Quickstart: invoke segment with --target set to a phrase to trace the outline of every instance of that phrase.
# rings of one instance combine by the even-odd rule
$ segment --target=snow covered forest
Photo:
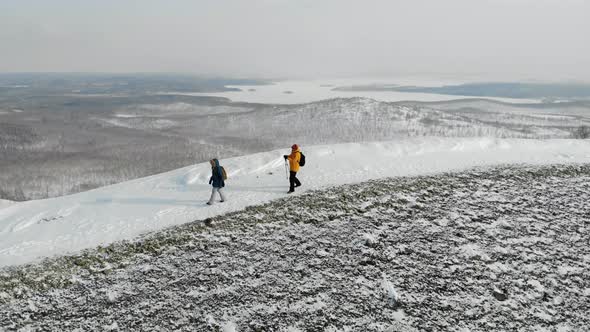
[[[221,216],[177,226],[133,240],[114,243],[73,255],[47,259],[41,263],[4,268],[0,273],[0,327],[9,330],[65,330],[88,331],[125,330],[230,331],[432,331],[453,330],[584,331],[589,325],[589,217],[586,209],[590,191],[590,165],[493,167],[427,176],[389,178],[315,191]]]
[[[361,98],[333,99],[298,105],[274,105],[239,103],[222,98],[173,95],[154,95],[140,96],[108,94],[91,95],[7,97],[0,98],[0,198],[18,201],[61,196],[170,170],[215,158],[225,158],[286,147],[296,142],[302,146],[331,143],[390,140],[402,137],[425,136],[527,138],[583,138],[590,124],[589,103],[581,101],[546,104],[510,104],[478,99],[428,103],[412,102],[390,103]]]

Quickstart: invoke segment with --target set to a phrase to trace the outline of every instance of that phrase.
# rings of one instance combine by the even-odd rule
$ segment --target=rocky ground
[[[590,314],[590,165],[540,167],[514,166],[408,178],[393,178],[311,192],[209,220],[195,222],[130,241],[86,251],[78,255],[51,259],[42,263],[0,270],[0,330],[81,331],[123,330],[246,331],[477,331],[481,330],[562,331],[589,330]]]

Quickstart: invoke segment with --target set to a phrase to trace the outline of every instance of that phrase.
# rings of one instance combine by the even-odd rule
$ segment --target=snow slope
[[[7,207],[15,203],[13,201],[0,199],[0,209]]]
[[[210,193],[208,182],[210,171],[209,164],[205,163],[65,197],[19,203],[0,209],[0,266],[30,262],[42,257],[66,253],[118,240],[128,239],[145,232],[238,210],[285,196],[288,188],[282,155],[288,153],[287,149],[222,160],[230,178],[227,182],[228,201],[210,206],[205,205]],[[315,189],[385,177],[428,174],[477,166],[511,163],[541,164],[590,162],[590,142],[581,140],[531,140],[476,138],[420,138],[387,142],[342,144],[325,146],[303,147],[308,163],[299,174],[305,190]]]

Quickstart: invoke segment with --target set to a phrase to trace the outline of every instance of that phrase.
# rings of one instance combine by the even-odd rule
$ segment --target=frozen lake
[[[444,85],[468,83],[464,80],[455,80],[449,79],[443,80],[411,79],[347,79],[299,81],[295,80],[279,81],[269,85],[245,85],[233,86],[229,85],[226,87],[239,89],[242,91],[233,91],[213,93],[170,93],[168,94],[199,96],[211,96],[224,97],[237,102],[281,104],[298,104],[336,98],[363,97],[387,102],[408,101],[442,101],[469,98],[478,98],[473,96],[466,96],[390,91],[333,91],[335,87],[340,87],[375,84],[390,84],[420,86],[440,86]],[[541,100],[488,97],[480,97],[488,99],[512,103],[537,103]]]

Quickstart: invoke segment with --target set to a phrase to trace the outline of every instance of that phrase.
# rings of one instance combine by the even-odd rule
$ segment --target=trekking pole
[[[286,158],[285,160],[285,164],[286,178],[289,179],[289,168],[288,163]]]

